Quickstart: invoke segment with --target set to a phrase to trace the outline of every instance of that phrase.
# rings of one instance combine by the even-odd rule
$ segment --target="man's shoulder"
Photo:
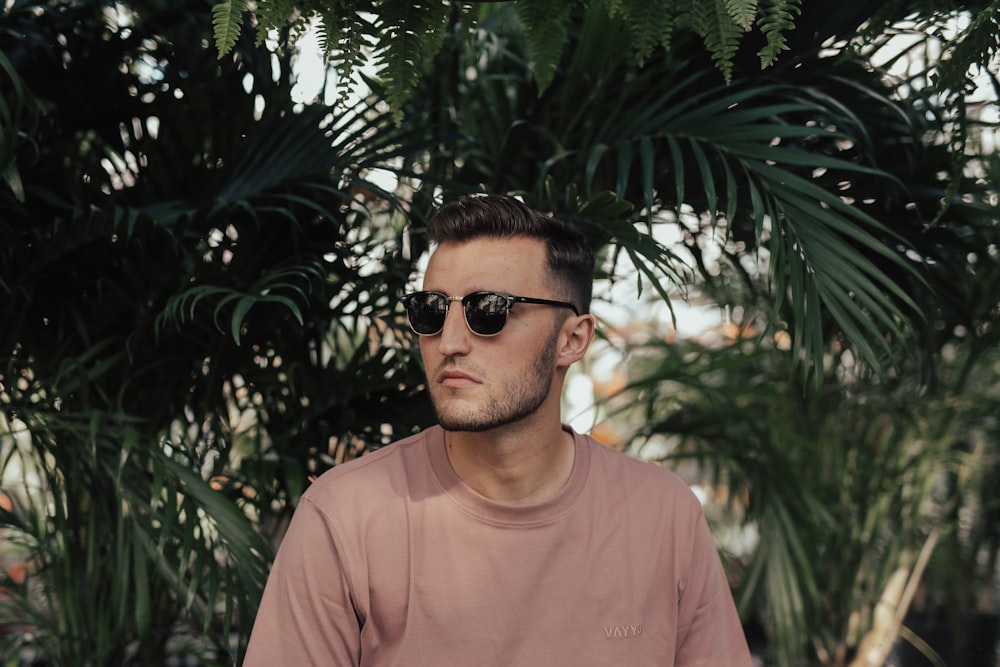
[[[407,476],[419,473],[426,465],[428,443],[434,437],[433,429],[426,429],[347,462],[342,463],[323,473],[306,491],[304,497],[313,502],[325,505],[332,498],[339,496],[352,496],[361,493],[369,497],[389,487],[395,487],[405,482]]]
[[[595,479],[604,479],[606,483],[628,490],[629,495],[646,494],[667,498],[675,502],[691,502],[695,505],[700,505],[689,485],[676,472],[657,462],[642,460],[601,443],[588,436],[584,436],[592,449],[592,473]]]

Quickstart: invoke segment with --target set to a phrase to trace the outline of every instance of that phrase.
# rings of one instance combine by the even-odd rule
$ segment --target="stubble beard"
[[[439,424],[447,431],[484,432],[517,422],[530,416],[538,410],[548,397],[554,375],[554,366],[559,330],[556,329],[536,356],[527,372],[523,375],[507,383],[501,395],[493,397],[484,405],[475,411],[466,413],[448,412],[444,398],[439,398],[432,392],[431,397]]]

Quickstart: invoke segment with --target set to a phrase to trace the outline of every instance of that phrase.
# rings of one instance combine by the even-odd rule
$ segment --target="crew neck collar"
[[[469,487],[458,475],[448,459],[445,443],[445,431],[439,426],[430,427],[425,433],[427,438],[427,452],[432,469],[447,495],[464,511],[482,521],[502,525],[527,525],[551,522],[572,510],[580,499],[589,478],[591,461],[591,451],[585,438],[565,424],[562,429],[572,435],[575,449],[573,466],[568,481],[554,497],[540,503],[527,505],[514,505],[491,500]]]

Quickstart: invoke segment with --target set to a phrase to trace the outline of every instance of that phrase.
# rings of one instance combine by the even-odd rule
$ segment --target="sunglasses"
[[[536,304],[568,308],[579,316],[579,311],[572,303],[510,295],[487,291],[474,292],[462,297],[450,296],[440,292],[422,291],[404,295],[402,300],[407,312],[410,327],[418,335],[429,336],[438,334],[443,328],[451,302],[458,301],[462,303],[466,324],[472,333],[482,336],[494,336],[500,333],[506,324],[509,311],[515,303]]]

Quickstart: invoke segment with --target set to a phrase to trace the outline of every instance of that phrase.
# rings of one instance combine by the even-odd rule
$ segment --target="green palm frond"
[[[963,450],[962,428],[980,428],[983,403],[957,395],[930,396],[918,382],[852,383],[848,390],[836,378],[838,371],[829,369],[821,387],[806,385],[792,372],[793,356],[763,339],[746,338],[727,346],[703,345],[691,340],[664,341],[652,335],[626,350],[627,389],[604,404],[607,416],[626,431],[622,436],[639,455],[651,455],[642,445],[655,442],[668,462],[689,462],[699,468],[693,480],[706,486],[726,489],[736,511],[732,517],[717,507],[714,515],[721,529],[735,520],[756,530],[755,548],[729,556],[734,576],[739,579],[737,602],[743,617],[760,614],[768,627],[769,649],[776,665],[818,664],[813,652],[829,655],[856,645],[886,584],[896,570],[910,566],[929,532],[946,519],[936,508],[946,491],[940,482],[957,463],[955,449]],[[996,369],[985,371],[986,383],[995,382]]]
[[[748,567],[741,589],[742,594],[737,600],[741,614],[750,615],[755,601],[750,593],[763,594],[769,606],[769,616],[775,620],[772,629],[773,637],[771,650],[782,656],[795,655],[808,643],[809,624],[807,600],[817,598],[808,589],[816,589],[815,573],[808,562],[808,551],[803,547],[802,524],[793,518],[794,497],[779,497],[771,499],[759,521],[760,545]],[[787,658],[778,664],[788,665]]]
[[[772,273],[768,291],[775,299],[769,324],[788,327],[806,370],[823,360],[834,332],[846,333],[864,361],[882,369],[899,357],[913,327],[920,327],[918,310],[908,291],[921,285],[919,260],[903,259],[909,243],[888,227],[898,219],[860,201],[871,198],[892,205],[909,195],[890,169],[880,168],[873,158],[875,144],[890,140],[893,146],[910,146],[924,126],[883,88],[861,76],[857,82],[833,70],[801,84],[783,84],[771,79],[705,87],[705,69],[687,70],[657,61],[637,70],[627,64],[624,53],[631,41],[622,21],[590,11],[579,28],[581,39],[565,72],[546,93],[546,105],[532,104],[530,88],[520,89],[514,75],[491,67],[470,82],[462,125],[477,138],[479,172],[469,179],[500,191],[545,192],[551,179],[560,192],[575,184],[585,198],[607,190],[633,205],[631,235],[645,234],[650,224],[708,235],[711,229],[728,230],[727,244],[745,244],[745,252],[764,254],[759,267]],[[638,273],[648,275],[642,267],[656,267],[666,293],[683,283],[683,272],[667,270],[670,253],[632,253],[620,246],[621,256],[639,260]],[[711,291],[714,277],[704,266],[697,268]],[[613,246],[630,236],[615,232]],[[607,51],[623,54],[617,60],[608,58]],[[686,244],[697,253],[697,239]]]
[[[200,307],[205,301],[211,308],[211,319],[220,331],[224,328],[220,320],[223,315],[228,313],[230,335],[236,344],[240,343],[242,330],[249,312],[255,305],[269,303],[284,307],[301,326],[303,322],[303,304],[311,292],[324,282],[326,275],[319,263],[313,262],[270,271],[245,289],[238,289],[222,285],[192,285],[170,298],[157,319],[157,327],[162,329],[167,324],[181,325],[199,319]]]
[[[648,284],[669,308],[675,294],[684,292],[692,277],[681,257],[654,237],[651,227],[640,231],[634,223],[634,206],[611,191],[596,192],[585,198],[578,195],[576,186],[569,186],[564,193],[555,193],[553,180],[547,182],[545,208],[558,211],[561,218],[577,225],[591,239],[594,246],[611,248],[610,266],[617,266],[620,259],[625,258],[636,269],[637,290],[640,294]]]
[[[0,185],[5,184],[9,187],[17,200],[23,203],[25,195],[16,160],[16,149],[26,137],[30,135],[38,119],[39,110],[38,103],[25,82],[7,56],[0,51],[0,93]]]
[[[613,17],[627,10],[631,3],[627,0],[604,0],[603,4],[604,4],[609,15]]]
[[[266,577],[268,550],[241,509],[168,453],[183,449],[143,440],[137,420],[123,416],[48,410],[36,403],[17,428],[0,419],[0,440],[6,453],[1,467],[14,508],[0,511],[5,538],[18,545],[31,568],[23,582],[4,581],[9,597],[0,604],[0,618],[5,623],[30,623],[38,645],[53,664],[129,664],[129,651],[138,650],[135,663],[161,661],[166,640],[175,629],[161,626],[167,608],[179,602],[204,632],[210,625],[240,620],[240,647],[245,645],[257,599]],[[217,647],[228,654],[230,646]]]
[[[174,576],[167,576],[175,596],[188,601],[187,607],[201,623],[201,632],[207,632],[211,623],[215,622],[220,610],[220,596],[222,618],[237,618],[240,628],[250,628],[257,604],[256,591],[262,591],[266,578],[269,549],[251,525],[247,515],[239,506],[186,465],[164,455],[159,462],[164,467],[164,474],[156,477],[151,497],[163,499],[160,526],[173,526],[177,534],[173,539],[184,538],[183,530],[197,530],[204,544],[191,547],[191,553],[183,553],[175,560],[169,550],[163,548],[166,535],[162,529],[155,542],[148,531],[138,531],[137,535],[146,555],[162,574],[172,570]],[[192,590],[209,592],[206,604],[191,594]],[[138,516],[142,516],[139,509],[146,498],[139,496],[132,498]],[[202,525],[196,528],[191,521],[185,522],[185,516],[199,516]],[[228,591],[242,593],[247,599],[238,599]],[[248,638],[248,633],[244,631],[242,639]]]
[[[625,134],[605,159],[617,159],[619,176],[628,164],[638,169],[648,206],[654,190],[679,210],[683,204],[697,202],[709,216],[735,221],[738,210],[748,206],[757,226],[757,238],[764,240],[763,221],[771,220],[770,247],[773,271],[779,267],[788,272],[775,274],[774,293],[779,300],[790,299],[796,321],[821,326],[820,312],[827,308],[852,341],[857,334],[862,356],[873,364],[891,348],[881,332],[891,330],[896,345],[902,336],[899,323],[904,320],[900,304],[915,309],[913,301],[896,283],[895,272],[886,271],[887,265],[905,273],[914,273],[917,267],[889,249],[880,240],[893,234],[878,220],[796,172],[803,167],[831,169],[856,177],[892,179],[890,174],[862,164],[793,147],[801,140],[824,136],[832,142],[844,137],[840,132],[773,122],[774,118],[798,113],[831,112],[803,100],[796,100],[797,90],[776,103],[759,103],[754,100],[773,99],[777,89],[758,87],[737,90],[687,91],[687,98],[645,107],[641,123],[662,144],[669,169],[660,168],[649,158],[648,139],[624,139],[637,129],[619,116],[619,127]],[[825,342],[820,328],[798,331],[797,346],[820,359]],[[856,247],[870,248],[879,254],[878,264],[857,252]],[[865,341],[877,341],[881,349],[870,347]],[[674,91],[684,96],[684,85]],[[660,180],[669,173],[669,185]]]

